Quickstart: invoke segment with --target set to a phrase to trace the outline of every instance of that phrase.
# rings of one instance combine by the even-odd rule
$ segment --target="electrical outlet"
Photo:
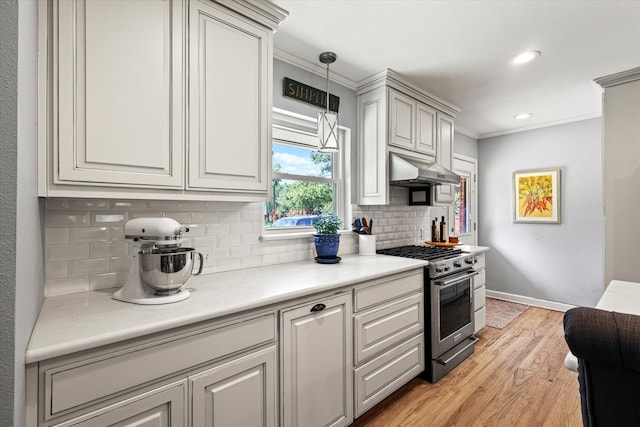
[[[203,257],[203,263],[204,267],[210,267],[214,265],[213,252],[213,248],[211,247],[205,247],[201,248],[197,248],[197,252],[201,253]]]

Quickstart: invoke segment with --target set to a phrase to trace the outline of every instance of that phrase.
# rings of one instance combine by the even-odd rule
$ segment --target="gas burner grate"
[[[459,249],[430,246],[425,246],[409,245],[393,248],[382,249],[375,251],[379,254],[403,257],[416,259],[427,260],[444,259],[456,256],[463,252]]]

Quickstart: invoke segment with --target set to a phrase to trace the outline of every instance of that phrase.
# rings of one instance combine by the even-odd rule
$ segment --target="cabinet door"
[[[277,425],[277,412],[276,397],[277,393],[276,372],[276,350],[274,345],[266,349],[235,359],[190,378],[192,398],[192,427],[254,426],[273,427]]]
[[[436,160],[438,164],[450,170],[452,169],[453,155],[454,131],[454,122],[452,117],[439,113],[437,115],[437,143]],[[450,184],[436,186],[435,201],[442,203],[448,203],[453,202],[454,194],[453,186]]]
[[[418,103],[416,107],[416,131],[415,150],[420,153],[426,154],[431,156],[435,156],[436,148],[436,110],[424,104]]]
[[[388,144],[394,146],[414,151],[415,146],[415,117],[416,101],[411,98],[401,94],[393,90],[389,90],[389,135]]]
[[[332,297],[282,312],[282,347],[281,364],[283,383],[283,415],[282,424],[287,427],[292,426],[347,426],[353,421],[353,381],[351,307],[351,299],[349,294]]]
[[[272,54],[272,31],[211,2],[191,1],[189,40],[190,88],[189,111],[189,169],[188,188],[198,190],[210,190],[235,193],[257,193],[264,198],[268,196],[270,185],[271,152],[270,145],[271,132]]]
[[[387,107],[386,88],[381,87],[358,96],[358,124],[359,128],[358,137],[358,205],[388,205],[387,153],[386,132],[386,115]]]
[[[155,187],[170,188],[183,186],[184,102],[184,5],[183,0],[81,0],[61,1],[53,2],[53,141],[54,182],[65,184],[117,184],[135,187]]]
[[[186,395],[186,383],[182,381],[143,394],[138,396],[110,406],[101,410],[55,425],[54,427],[102,427],[107,426],[130,427],[179,427],[186,426],[186,407],[185,403]]]

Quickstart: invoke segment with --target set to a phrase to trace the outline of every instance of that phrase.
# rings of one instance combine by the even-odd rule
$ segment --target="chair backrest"
[[[640,316],[583,307],[579,307],[567,311],[564,316],[564,324],[565,338],[570,350],[578,359],[578,378],[580,390],[583,424],[590,427],[605,426],[640,426]]]

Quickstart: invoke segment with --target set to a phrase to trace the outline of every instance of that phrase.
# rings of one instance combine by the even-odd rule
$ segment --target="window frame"
[[[351,131],[348,127],[339,126],[339,145],[340,149],[337,153],[333,153],[333,165],[332,178],[324,178],[278,173],[273,172],[273,161],[271,157],[272,150],[270,150],[269,166],[271,170],[269,176],[271,181],[269,194],[272,198],[272,184],[274,176],[284,179],[297,179],[307,181],[332,182],[336,183],[334,203],[337,216],[343,221],[343,227],[340,232],[349,231],[348,225],[351,217],[351,155]],[[272,136],[271,141],[305,148],[317,147],[317,119],[277,108],[273,108],[272,121]],[[262,240],[272,240],[302,238],[311,237],[315,232],[314,226],[270,227],[264,227],[265,202],[263,204],[263,213]]]

